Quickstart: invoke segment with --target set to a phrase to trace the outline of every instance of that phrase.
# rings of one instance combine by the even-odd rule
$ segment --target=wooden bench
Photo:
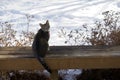
[[[86,46],[51,46],[50,49],[49,53],[47,54],[45,59],[47,64],[50,66],[53,72],[51,75],[51,77],[54,79],[52,80],[57,80],[57,71],[61,69],[101,69],[116,68],[120,68],[120,46]],[[38,61],[34,56],[34,54],[31,49],[30,47],[2,47],[4,48],[0,48],[0,70],[39,70],[44,69]]]

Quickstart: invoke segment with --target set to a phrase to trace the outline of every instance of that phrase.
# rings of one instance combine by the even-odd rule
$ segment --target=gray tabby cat
[[[50,33],[49,35],[50,31],[49,33],[50,24],[49,26],[49,21],[47,20],[45,24],[40,24],[42,23],[38,24],[42,27],[41,28],[37,33],[35,36],[32,46],[33,52],[34,50],[35,55],[38,60],[49,73],[52,73],[51,69],[49,68],[44,59],[44,58],[48,51],[49,46],[48,41],[50,37]]]

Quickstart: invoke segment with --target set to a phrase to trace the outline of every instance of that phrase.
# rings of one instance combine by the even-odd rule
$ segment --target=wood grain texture
[[[119,63],[120,61],[120,57],[115,56],[111,57],[90,57],[86,56],[88,57],[67,57],[63,58],[65,57],[59,58],[47,58],[45,59],[47,63],[51,68],[52,70],[67,69],[95,69],[110,68],[120,68],[120,64]],[[9,59],[5,58],[7,59],[0,59],[0,70],[34,70],[43,69],[43,68],[35,58],[7,58]]]
[[[60,46],[54,46],[50,47],[50,50],[45,59],[47,63],[50,67],[52,70],[67,69],[94,69],[111,68],[120,68],[120,47],[101,46],[98,47],[94,46]],[[0,48],[0,70],[34,70],[43,69],[43,67],[41,65],[34,56],[34,53],[32,51],[30,47],[12,47],[10,48]]]

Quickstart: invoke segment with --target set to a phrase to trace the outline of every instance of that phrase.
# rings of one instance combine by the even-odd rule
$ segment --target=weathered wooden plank
[[[96,69],[109,68],[120,68],[120,63],[119,65],[120,59],[120,57],[118,56],[104,56],[106,57],[101,56],[103,57],[99,56],[95,57],[94,55],[94,57],[90,56],[92,57],[86,56],[88,57],[84,56],[80,56],[82,57],[53,57],[55,58],[51,57],[48,57],[45,59],[47,63],[51,68],[52,70],[67,69],[94,69],[92,68]],[[43,68],[40,63],[36,60],[38,59],[32,58],[3,58],[5,59],[0,59],[0,70],[36,70],[43,69]]]
[[[120,59],[120,49],[119,45],[118,47],[100,46],[55,46],[57,47],[53,46],[50,49],[50,50],[46,57],[46,61],[50,67],[54,70],[61,69],[70,69],[81,68],[85,69],[100,68],[120,68],[120,63],[119,65]],[[0,48],[0,70],[19,70],[24,69],[28,70],[39,69],[43,69],[41,65],[39,63],[34,57],[34,53],[32,51],[30,47],[14,47],[16,48],[10,47],[12,48]]]
[[[20,55],[18,54],[22,55],[29,54],[27,55],[32,55],[33,54],[32,50],[23,50],[25,51],[21,50],[22,51],[12,50],[9,51],[7,50],[8,51],[2,50],[0,51],[0,55],[10,55],[8,54],[15,55]]]
[[[55,55],[58,54],[73,54],[78,53],[76,54],[85,53],[83,54],[92,53],[102,53],[100,52],[104,53],[102,52],[107,53],[109,51],[113,51],[114,49],[108,46],[58,46],[54,47],[56,46],[52,46],[51,45],[50,50],[48,54],[48,56],[50,52],[51,53]],[[3,48],[0,48],[0,55],[11,55],[9,54],[14,55],[24,55],[28,54],[29,55],[33,55],[34,54],[31,48],[32,47],[11,47],[5,48],[7,47]],[[120,52],[120,50],[116,50],[119,52]]]
[[[66,52],[59,51],[56,51],[49,53],[45,56],[48,57],[73,57],[86,56],[97,56],[95,57],[100,56],[120,56],[120,51],[112,51],[108,52],[110,51],[106,52],[102,51],[98,52],[94,52],[84,51],[85,52],[81,51],[83,52],[79,51],[64,51]],[[17,58],[21,57],[26,58],[24,57],[28,58],[35,57],[34,54],[35,53],[18,53],[14,52],[16,53],[10,53],[6,54],[8,53],[4,54],[5,53],[1,54],[3,53],[0,54],[0,58]],[[26,52],[25,50],[24,52]]]
[[[0,52],[2,50],[9,51],[13,50],[17,51],[24,50],[28,49],[29,50],[32,48],[30,47],[0,47]]]
[[[104,49],[112,47],[113,46],[50,46],[50,50],[71,50],[72,48],[72,50],[76,49],[87,50],[97,50]],[[0,51],[3,50],[7,51],[7,50],[11,51],[10,50],[22,51],[20,50],[31,50],[31,47],[0,47]]]

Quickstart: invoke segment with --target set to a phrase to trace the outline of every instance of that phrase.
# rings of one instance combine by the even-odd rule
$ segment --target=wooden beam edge
[[[65,57],[61,58],[63,57],[57,58],[59,57],[54,58],[56,57],[52,58],[45,58],[46,63],[47,63],[52,70],[67,69],[99,69],[114,68],[120,68],[120,63],[119,65],[120,59],[120,57],[118,56],[114,56],[110,57],[109,56],[105,57]],[[4,59],[0,59],[0,70],[42,70],[44,69],[38,61],[37,59],[33,58],[8,58]]]

